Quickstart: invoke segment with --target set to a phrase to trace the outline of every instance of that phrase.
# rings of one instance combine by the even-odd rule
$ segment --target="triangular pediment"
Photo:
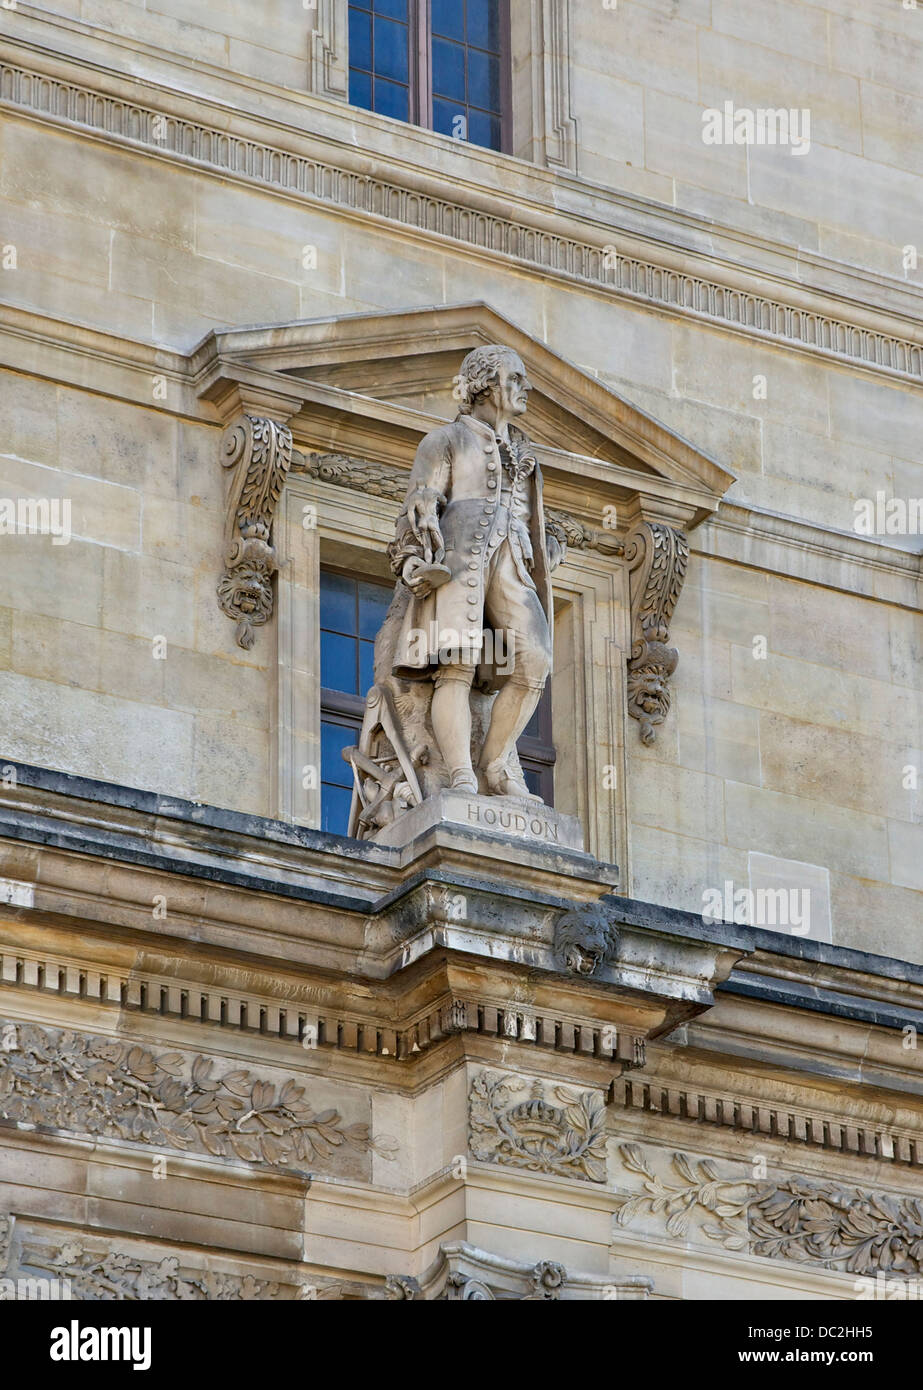
[[[201,395],[220,409],[234,383],[270,401],[277,396],[295,435],[313,446],[354,450],[360,440],[385,460],[409,462],[419,437],[457,412],[451,385],[463,355],[478,344],[501,343],[518,351],[534,384],[524,428],[540,447],[545,475],[558,480],[568,493],[606,490],[656,492],[660,483],[692,525],[714,510],[735,477],[728,469],[482,301],[457,305],[373,312],[211,333],[195,351],[192,363]]]

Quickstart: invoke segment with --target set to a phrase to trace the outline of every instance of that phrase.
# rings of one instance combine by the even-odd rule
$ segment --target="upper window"
[[[349,0],[349,99],[352,104],[436,130],[451,137],[500,151],[509,148],[509,0]]]

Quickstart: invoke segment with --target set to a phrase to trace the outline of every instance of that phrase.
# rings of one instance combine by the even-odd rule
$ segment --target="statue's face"
[[[500,411],[509,416],[521,415],[526,411],[528,404],[528,394],[532,388],[527,376],[524,365],[517,355],[511,354],[502,359],[499,367],[498,380],[494,389],[496,402]]]

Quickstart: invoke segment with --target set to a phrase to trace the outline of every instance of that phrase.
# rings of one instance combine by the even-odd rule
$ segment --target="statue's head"
[[[464,358],[458,375],[455,379],[455,391],[462,413],[472,413],[476,406],[489,403],[494,406],[496,416],[510,418],[525,413],[528,403],[528,394],[531,388],[523,362],[515,350],[499,345],[485,345],[474,349]]]

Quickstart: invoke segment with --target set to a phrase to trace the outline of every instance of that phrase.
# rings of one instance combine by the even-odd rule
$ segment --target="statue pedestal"
[[[506,797],[477,795],[445,789],[403,814],[396,821],[380,830],[372,838],[374,843],[396,847],[406,846],[430,829],[439,826],[480,836],[501,837],[514,840],[530,847],[584,852],[583,828],[575,817],[565,815],[541,803]]]

